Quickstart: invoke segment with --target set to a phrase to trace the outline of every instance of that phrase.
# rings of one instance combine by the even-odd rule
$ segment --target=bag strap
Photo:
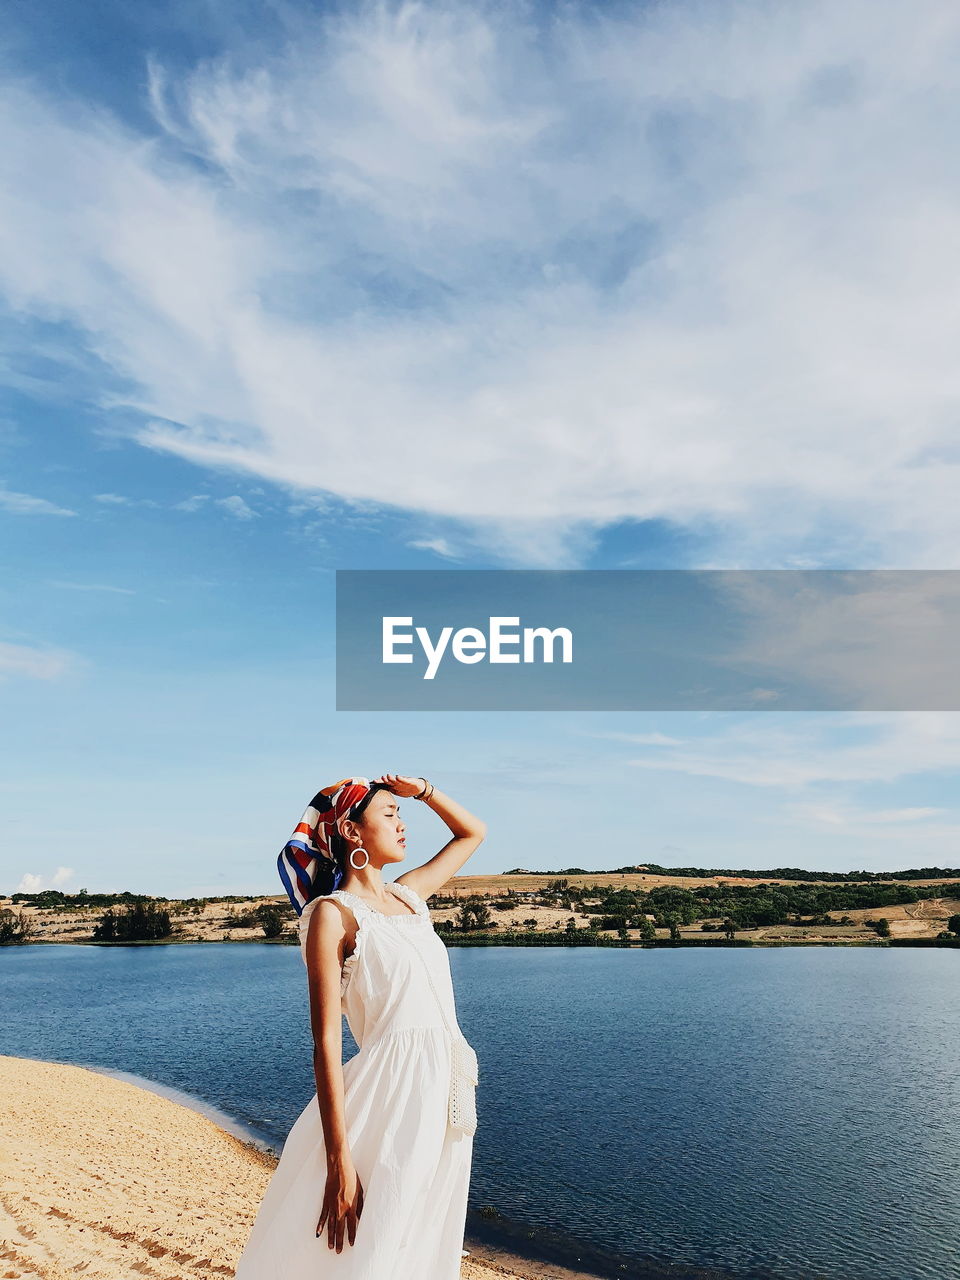
[[[447,1013],[434,981],[429,965],[419,949],[414,942],[412,949],[416,952],[422,963],[445,1025],[446,1029],[453,1039],[464,1039],[461,1029],[452,1027],[448,1019]]]

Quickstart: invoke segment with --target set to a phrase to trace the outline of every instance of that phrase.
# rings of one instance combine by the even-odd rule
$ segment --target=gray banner
[[[356,710],[960,710],[960,571],[497,570],[409,571],[337,571],[337,710]]]

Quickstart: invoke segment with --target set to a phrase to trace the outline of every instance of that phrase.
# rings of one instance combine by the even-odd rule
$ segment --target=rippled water
[[[470,1208],[493,1207],[507,1221],[556,1239],[570,1262],[592,1248],[626,1263],[623,1275],[651,1274],[658,1263],[725,1276],[801,1280],[960,1280],[960,952],[930,949],[619,949],[450,948],[462,1027],[477,1049],[482,1069]],[[278,1146],[314,1090],[304,968],[296,948],[227,944],[141,948],[42,946],[0,949],[5,1007],[2,1052],[121,1069],[187,1092],[228,1113]],[[345,1025],[345,1057],[355,1049]]]

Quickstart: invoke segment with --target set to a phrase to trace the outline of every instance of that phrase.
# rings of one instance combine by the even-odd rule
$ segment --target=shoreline
[[[130,1274],[148,1274],[159,1280],[231,1277],[279,1157],[275,1146],[253,1129],[190,1094],[114,1069],[0,1054],[0,1088],[6,1103],[0,1114],[0,1158],[6,1191],[0,1210],[0,1272],[17,1280],[71,1280],[80,1273],[88,1280],[129,1280]],[[464,1246],[471,1254],[462,1261],[462,1280],[599,1280],[614,1272],[591,1270],[553,1258],[542,1233],[528,1233],[530,1250],[520,1238],[512,1243],[474,1222],[469,1214]],[[680,1273],[663,1271],[659,1276],[681,1280]]]
[[[259,1131],[202,1099],[177,1088],[160,1083],[134,1073],[90,1064],[73,1064],[60,1060],[55,1060],[57,1065],[76,1065],[100,1075],[125,1082],[184,1107],[201,1115],[245,1145],[267,1156],[278,1157],[279,1153],[274,1140],[267,1134]],[[32,1059],[26,1061],[42,1061]]]
[[[955,949],[960,948],[960,938],[914,937],[849,939],[745,939],[723,940],[686,938],[675,941],[660,939],[650,942],[622,941],[614,939],[576,941],[564,938],[546,940],[543,936],[532,935],[532,940],[493,938],[462,940],[443,937],[446,946],[455,947],[568,948],[651,950],[665,950],[691,948],[725,950],[729,949],[824,948],[857,948],[920,947]],[[297,939],[236,938],[222,939],[174,938],[127,941],[101,941],[73,939],[45,939],[35,938],[20,942],[0,943],[0,948],[68,947],[129,948],[172,946],[220,946],[229,945],[277,947],[299,947]]]

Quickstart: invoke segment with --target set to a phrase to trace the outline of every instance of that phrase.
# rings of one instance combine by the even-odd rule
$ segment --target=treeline
[[[49,889],[38,892],[17,892],[11,895],[13,903],[26,904],[45,909],[81,909],[104,908],[119,906],[131,906],[138,903],[142,904],[154,901],[167,901],[142,894],[135,894],[129,891],[89,894],[85,888],[71,894],[56,890]]]
[[[832,883],[819,886],[806,885],[704,886],[692,891],[665,886],[651,891],[650,900],[655,910],[679,912],[686,924],[703,917],[729,917],[742,927],[752,924],[759,926],[822,920],[831,913],[860,909],[873,910],[916,902],[933,895],[928,891],[906,884],[853,884]],[[954,896],[944,887],[944,895]],[[959,883],[952,888],[960,891]]]
[[[927,867],[888,872],[873,872],[865,870],[844,872],[810,871],[793,867],[774,868],[769,870],[690,867],[666,867],[652,863],[624,866],[608,870],[600,869],[589,870],[579,867],[558,870],[538,871],[517,868],[499,873],[505,876],[520,875],[552,877],[574,875],[600,875],[648,873],[663,876],[691,878],[732,877],[760,880],[808,881],[830,883],[857,882],[870,883],[887,880],[903,881],[960,878],[960,868]]]
[[[236,894],[185,898],[170,898],[127,891],[108,893],[90,893],[84,888],[75,893],[65,893],[58,890],[49,889],[38,892],[17,892],[11,895],[12,902],[47,909],[87,909],[125,906],[149,902],[171,904],[182,909],[198,907],[216,903],[245,903],[260,895],[240,895]]]
[[[873,872],[865,870],[843,872],[809,871],[798,868],[785,867],[768,870],[742,869],[709,869],[692,867],[678,868],[667,868],[654,864],[646,864],[646,870],[653,874],[667,876],[699,878],[728,876],[755,879],[801,880],[831,883],[856,882],[870,883],[887,880],[907,881],[918,880],[960,878],[960,868],[949,868],[927,867],[888,872]],[[620,871],[636,871],[637,868],[621,868]]]
[[[690,889],[663,885],[647,891],[625,889],[587,890],[589,901],[575,887],[566,886],[561,892],[561,903],[586,914],[603,916],[605,928],[642,926],[643,918],[652,915],[659,926],[668,927],[673,923],[688,925],[703,919],[731,920],[738,929],[783,924],[827,923],[832,913],[861,909],[873,910],[916,902],[935,896],[960,897],[960,881],[932,889],[902,884],[759,885],[705,885]]]

